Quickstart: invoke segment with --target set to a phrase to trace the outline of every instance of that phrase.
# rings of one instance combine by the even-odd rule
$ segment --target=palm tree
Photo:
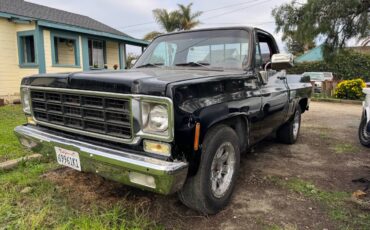
[[[153,15],[156,21],[160,26],[164,32],[153,31],[145,35],[143,39],[148,41],[152,40],[157,36],[161,34],[176,31],[185,30],[189,30],[200,24],[200,21],[196,19],[202,14],[201,10],[194,13],[192,12],[191,7],[194,3],[190,3],[190,4],[186,6],[178,4],[179,10],[170,11],[170,12],[165,9],[157,9],[153,10]]]
[[[159,23],[162,28],[163,29],[167,32],[172,32],[179,29],[179,21],[180,17],[179,12],[175,10],[176,11],[169,12],[165,9],[156,9],[152,11],[156,22]]]
[[[164,33],[156,31],[153,31],[148,33],[143,37],[144,40],[149,41],[153,40],[154,38]]]
[[[156,9],[154,10],[153,11],[153,15],[155,19],[155,20],[166,33],[171,32],[178,30],[179,26],[179,12],[177,11],[168,12],[166,9]],[[164,33],[163,32],[154,31],[150,32],[144,36],[144,40],[150,40],[154,39],[154,38],[159,35]]]
[[[180,23],[180,30],[189,30],[195,27],[200,24],[200,22],[197,18],[204,12],[198,11],[193,13],[191,9],[193,3],[191,3],[186,6],[181,4],[178,4],[179,9]]]

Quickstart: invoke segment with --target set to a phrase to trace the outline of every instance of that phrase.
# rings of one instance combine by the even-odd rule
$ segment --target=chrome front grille
[[[88,136],[96,137],[96,134],[106,137],[128,139],[132,139],[132,130],[130,104],[130,98],[113,97],[91,92],[91,95],[83,92],[79,93],[74,90],[70,91],[66,90],[54,92],[49,90],[38,90],[31,89],[30,93],[32,105],[32,113],[37,122],[43,125],[63,130],[68,129],[72,129]]]

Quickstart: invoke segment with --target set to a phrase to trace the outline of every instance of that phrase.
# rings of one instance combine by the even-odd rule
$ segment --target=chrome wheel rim
[[[217,150],[215,154],[212,162],[211,171],[211,188],[212,192],[215,197],[219,198],[223,197],[228,190],[231,185],[235,169],[236,158],[235,154],[235,150],[233,146],[230,142],[226,142],[221,144]]]
[[[300,123],[300,118],[299,113],[297,110],[295,113],[293,124],[293,133],[294,139],[296,139],[298,135]]]

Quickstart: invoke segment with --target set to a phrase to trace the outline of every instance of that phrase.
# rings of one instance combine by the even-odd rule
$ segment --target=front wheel
[[[229,202],[235,185],[239,167],[240,153],[238,137],[233,129],[224,125],[218,125],[210,130],[207,134],[203,143],[201,159],[198,171],[195,176],[188,178],[183,188],[178,194],[179,198],[186,206],[199,211],[205,214],[215,214],[225,207]]]
[[[368,147],[370,147],[370,132],[368,132],[367,127],[367,120],[365,115],[363,115],[361,119],[361,121],[358,132],[359,136],[360,143],[365,146]]]
[[[278,129],[277,134],[277,139],[282,142],[288,144],[293,144],[297,141],[300,129],[301,121],[301,110],[299,106],[298,106],[292,118],[286,123]]]

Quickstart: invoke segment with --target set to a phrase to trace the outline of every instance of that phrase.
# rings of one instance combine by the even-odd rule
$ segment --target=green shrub
[[[336,80],[345,80],[357,78],[359,77],[366,81],[370,81],[370,55],[358,53],[353,51],[343,50],[337,54],[331,62],[326,62],[322,61],[318,62],[312,62],[296,63],[294,67],[287,70],[288,73],[295,74],[301,74],[305,72],[332,72]]]
[[[337,86],[334,93],[335,97],[342,99],[349,99],[354,100],[362,98],[364,95],[362,91],[362,88],[366,87],[366,85],[364,81],[360,78],[356,78],[358,79],[349,80],[345,80],[340,82]]]

